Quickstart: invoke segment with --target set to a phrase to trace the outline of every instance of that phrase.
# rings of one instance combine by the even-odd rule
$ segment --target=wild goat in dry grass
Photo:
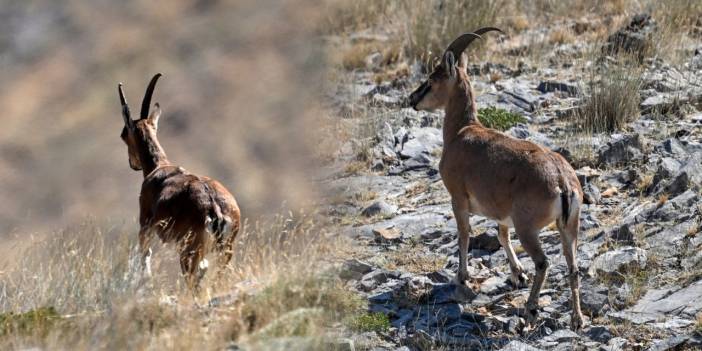
[[[143,268],[147,276],[151,274],[150,262],[151,254],[150,241],[154,231],[163,242],[176,243],[180,253],[180,265],[188,286],[196,292],[200,282],[209,266],[205,256],[214,246],[219,253],[218,262],[221,268],[227,265],[233,254],[233,243],[240,226],[240,211],[234,198],[226,188],[218,182],[209,178],[192,174],[181,167],[171,164],[157,139],[158,124],[161,111],[159,104],[155,104],[153,112],[149,113],[152,95],[157,81],[161,74],[156,74],[149,83],[142,103],[140,119],[132,120],[129,108],[120,83],[118,88],[124,122],[121,138],[127,144],[130,167],[134,170],[142,171],[144,178],[140,195],[139,244]]]
[[[489,31],[502,31],[496,28],[488,27],[460,36],[451,43],[443,55],[442,61],[422,84],[409,97],[410,105],[417,110],[445,109],[443,132],[444,145],[439,169],[444,183],[451,196],[453,209],[459,232],[459,269],[456,278],[460,285],[468,278],[466,257],[471,229],[469,220],[472,213],[498,221],[498,240],[506,251],[512,272],[511,277],[514,285],[526,284],[526,275],[509,241],[508,227],[513,226],[523,247],[535,263],[536,274],[526,306],[527,319],[533,323],[538,311],[538,297],[546,276],[549,262],[541,247],[538,234],[543,227],[555,221],[559,230],[569,272],[569,280],[572,293],[572,311],[571,328],[576,329],[582,328],[583,320],[580,307],[578,270],[576,256],[580,211],[583,193],[574,170],[562,156],[530,141],[519,140],[483,126],[477,117],[475,95],[467,74],[467,57],[464,52],[471,42]]]

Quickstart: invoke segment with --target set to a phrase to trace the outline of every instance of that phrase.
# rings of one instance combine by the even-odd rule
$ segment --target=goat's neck
[[[459,132],[462,128],[472,124],[481,124],[477,118],[477,109],[474,97],[474,93],[471,85],[468,79],[464,77],[459,77],[460,80],[452,92],[445,110],[445,116],[443,128],[443,137],[445,146],[456,138]]]
[[[151,132],[147,132],[139,143],[139,155],[144,176],[145,177],[157,168],[161,166],[169,165],[170,163],[165,152],[158,141],[155,135]]]

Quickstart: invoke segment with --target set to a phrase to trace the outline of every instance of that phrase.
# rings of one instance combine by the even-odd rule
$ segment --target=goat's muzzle
[[[417,110],[417,106],[429,91],[430,91],[431,87],[428,83],[428,81],[425,81],[413,92],[410,94],[409,99],[409,104],[413,109]]]

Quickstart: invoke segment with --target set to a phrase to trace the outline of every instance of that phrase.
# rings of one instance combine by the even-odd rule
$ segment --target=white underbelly
[[[508,216],[504,218],[498,218],[484,209],[475,199],[474,197],[469,197],[470,209],[470,213],[476,215],[482,216],[495,221],[501,225],[512,227],[514,226],[511,216]]]
[[[514,223],[511,214],[508,215],[502,218],[499,218],[493,214],[490,214],[489,211],[485,211],[480,205],[474,198],[469,198],[470,208],[470,213],[475,215],[479,215],[488,218],[497,222],[498,224],[510,227],[514,227]],[[544,203],[543,206],[548,206],[550,211],[545,213],[541,211],[542,215],[545,214],[549,216],[548,221],[553,221],[557,220],[562,214],[562,205],[560,197],[556,197],[551,203]]]

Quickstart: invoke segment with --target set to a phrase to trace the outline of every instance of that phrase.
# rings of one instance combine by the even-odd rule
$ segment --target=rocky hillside
[[[553,225],[542,230],[539,236],[552,264],[540,300],[541,309],[537,326],[527,328],[522,317],[528,289],[510,286],[508,260],[498,241],[496,222],[473,215],[469,257],[470,285],[461,290],[450,282],[458,267],[456,224],[437,166],[441,155],[443,112],[417,112],[404,106],[404,98],[424,79],[426,67],[420,64],[406,65],[401,73],[386,75],[379,52],[370,52],[360,69],[348,72],[326,100],[336,117],[356,133],[343,146],[326,184],[350,195],[333,203],[330,212],[357,248],[354,258],[344,262],[341,275],[349,287],[368,299],[370,315],[388,322],[350,335],[357,348],[380,350],[474,349],[530,350],[621,349],[676,350],[702,348],[702,250],[700,191],[702,184],[702,105],[702,47],[688,47],[682,62],[674,64],[645,53],[647,34],[656,25],[648,15],[627,19],[619,30],[612,28],[606,44],[563,43],[543,57],[518,62],[509,56],[515,36],[489,39],[488,44],[501,47],[501,61],[473,61],[469,69],[480,109],[491,107],[524,117],[524,123],[508,122],[505,133],[517,138],[531,140],[561,153],[574,165],[587,197],[582,212],[578,265],[582,276],[582,306],[587,326],[580,332],[569,331],[570,297],[559,236]],[[615,112],[626,108],[627,93],[633,97],[632,116],[613,114],[622,127],[588,124],[588,117],[607,116],[609,103]],[[534,266],[510,230],[520,260],[533,279]],[[361,33],[350,40],[384,41],[388,38]],[[633,53],[636,62],[625,65],[618,51]],[[483,118],[489,122],[491,115],[483,109]],[[615,79],[617,70],[624,70],[624,76]]]

